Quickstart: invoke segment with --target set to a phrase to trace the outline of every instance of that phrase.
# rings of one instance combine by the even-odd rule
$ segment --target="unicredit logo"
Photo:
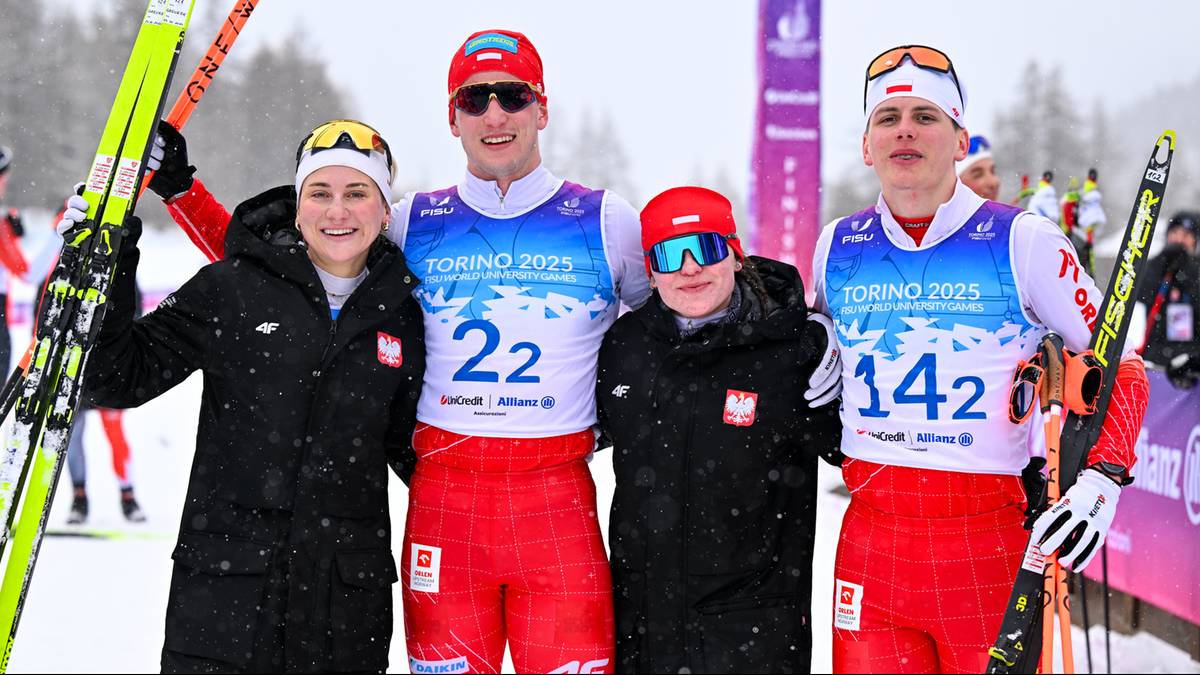
[[[888,432],[872,431],[861,429],[856,429],[857,435],[866,435],[879,441],[893,443],[903,443],[907,442],[906,436],[905,432]]]
[[[459,395],[449,396],[451,395],[442,395],[440,399],[440,404],[444,406],[482,406],[485,398],[481,395],[470,397]]]

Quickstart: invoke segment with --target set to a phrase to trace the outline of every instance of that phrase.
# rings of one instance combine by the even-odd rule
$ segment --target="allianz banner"
[[[1200,386],[1184,391],[1174,389],[1162,372],[1150,371],[1148,375],[1151,387],[1150,401],[1136,449],[1138,460],[1133,471],[1134,483],[1122,490],[1116,515],[1107,539],[1110,584],[1114,587],[1146,601],[1193,623],[1200,623]],[[1084,572],[1089,578],[1100,579],[1102,567],[1098,556]]]
[[[758,60],[759,66],[759,91],[749,207],[754,229],[749,248],[752,253],[772,257],[797,266],[805,281],[806,288],[811,288],[811,258],[820,230],[820,46],[821,0],[760,0]]]

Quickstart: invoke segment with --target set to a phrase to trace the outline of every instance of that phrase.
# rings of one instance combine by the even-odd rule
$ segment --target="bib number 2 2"
[[[484,334],[484,343],[480,351],[468,360],[455,373],[452,379],[456,381],[483,382],[500,382],[500,374],[495,371],[478,369],[482,362],[499,348],[501,342],[499,329],[488,321],[473,319],[459,325],[452,336],[455,341],[464,340],[469,333],[480,332]],[[530,354],[528,360],[503,379],[508,383],[540,383],[540,376],[524,374],[540,359],[542,349],[532,342],[518,342],[509,348],[508,353],[515,354],[526,351]]]

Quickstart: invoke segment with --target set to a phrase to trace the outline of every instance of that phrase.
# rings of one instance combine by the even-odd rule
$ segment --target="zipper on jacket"
[[[688,408],[687,431],[685,436],[684,455],[683,516],[682,520],[683,526],[683,577],[681,587],[681,592],[685,614],[685,626],[691,619],[692,610],[688,598],[688,587],[690,572],[689,560],[690,538],[690,509],[691,453],[694,426],[695,408],[697,394],[694,390],[691,394]],[[691,665],[692,656],[691,637],[698,627],[694,626],[692,630],[684,630],[684,653],[686,661]]]

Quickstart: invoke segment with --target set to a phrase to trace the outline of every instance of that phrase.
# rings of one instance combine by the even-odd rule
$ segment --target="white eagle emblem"
[[[754,424],[758,394],[729,389],[727,393],[724,410],[724,422],[736,426],[749,426]]]
[[[377,345],[379,362],[390,367],[399,367],[403,364],[402,344],[399,339],[379,331]]]

